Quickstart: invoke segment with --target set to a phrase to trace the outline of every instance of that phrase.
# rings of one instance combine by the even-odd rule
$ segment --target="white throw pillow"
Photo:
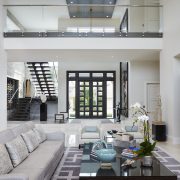
[[[24,141],[21,136],[18,136],[18,137],[9,142],[8,142],[5,144],[10,156],[10,157],[12,161],[13,166],[16,167],[18,165],[29,155],[28,150]]]
[[[47,137],[45,132],[43,128],[41,127],[37,127],[33,129],[37,136],[39,140],[39,143],[41,143],[45,141],[46,139],[47,141]]]
[[[29,153],[30,153],[36,149],[39,145],[39,141],[37,137],[35,132],[32,130],[29,131],[25,133],[22,133],[21,135],[23,138],[28,149]]]
[[[8,153],[6,148],[5,145],[1,144],[0,145],[0,175],[9,173],[13,168],[11,161],[11,160]]]

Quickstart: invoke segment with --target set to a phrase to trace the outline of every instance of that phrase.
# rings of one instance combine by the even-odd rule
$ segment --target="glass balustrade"
[[[22,37],[27,36],[32,37],[36,36],[43,37],[50,37],[57,36],[64,37],[68,36],[72,37],[74,36],[81,37],[116,36],[135,36],[144,34],[144,36],[150,35],[160,37],[163,30],[162,23],[162,6],[158,0],[135,0],[131,1],[123,0],[111,0],[103,1],[103,4],[100,0],[94,1],[90,1],[92,4],[88,4],[89,1],[77,0],[72,0],[70,1],[66,0],[66,4],[46,5],[34,5],[28,6],[24,5],[4,6],[7,11],[7,15],[6,26],[4,30],[5,34],[5,37],[13,36],[17,35]]]

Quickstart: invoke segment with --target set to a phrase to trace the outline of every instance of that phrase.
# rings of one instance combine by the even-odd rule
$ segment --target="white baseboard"
[[[167,135],[167,141],[173,144],[180,144],[180,137],[176,137],[170,136]]]
[[[173,137],[173,144],[180,144],[180,137]]]

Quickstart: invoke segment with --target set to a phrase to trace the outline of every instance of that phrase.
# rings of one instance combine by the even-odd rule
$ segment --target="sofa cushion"
[[[39,180],[44,179],[44,178],[53,164],[56,160],[56,159],[61,158],[59,155],[64,149],[63,142],[61,141],[45,141],[44,143],[40,144],[38,148],[30,154],[28,158],[26,159],[18,166],[11,172],[14,173],[24,173],[28,175],[30,180]]]
[[[7,142],[12,140],[16,137],[10,129],[2,131],[0,133],[0,142],[1,144],[5,144]]]
[[[0,144],[0,175],[9,173],[13,168],[9,155],[5,146],[6,145]]]
[[[18,165],[29,155],[28,150],[24,141],[21,136],[18,136],[18,137],[11,141],[6,143],[6,147],[8,151],[14,167],[16,167]]]
[[[28,149],[28,150],[30,153],[36,149],[39,145],[39,141],[37,137],[35,132],[32,130],[29,131],[25,133],[22,133],[21,135],[23,138]]]
[[[55,157],[58,153],[58,151],[62,151],[60,152],[64,151],[64,142],[62,141],[45,141],[45,142],[41,144],[38,148],[37,150],[36,148],[36,153],[40,153],[49,154],[47,153],[52,152]]]
[[[82,132],[81,137],[83,139],[99,139],[100,137],[100,136],[99,132]]]
[[[42,173],[43,169],[37,168],[39,169],[35,168],[28,168],[20,169],[18,165],[17,167],[12,170],[10,174],[11,176],[11,173],[16,175],[17,174],[23,174],[27,176],[28,176],[28,180],[44,180],[43,174]],[[20,180],[22,179],[18,179],[16,180]]]
[[[34,129],[36,133],[38,132],[39,135],[37,135],[37,138],[39,136],[41,138],[39,140],[40,143],[44,142],[45,140],[47,140],[47,137],[45,131],[44,130],[42,127],[39,126],[35,128]],[[37,131],[37,132],[36,131]]]

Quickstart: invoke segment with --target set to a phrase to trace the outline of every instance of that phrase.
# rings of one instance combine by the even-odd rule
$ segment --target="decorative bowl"
[[[115,135],[118,131],[116,130],[112,130],[112,131]]]
[[[104,163],[108,163],[112,162],[115,158],[116,154],[116,151],[113,149],[102,149],[100,150],[96,150],[96,153],[99,160]]]

